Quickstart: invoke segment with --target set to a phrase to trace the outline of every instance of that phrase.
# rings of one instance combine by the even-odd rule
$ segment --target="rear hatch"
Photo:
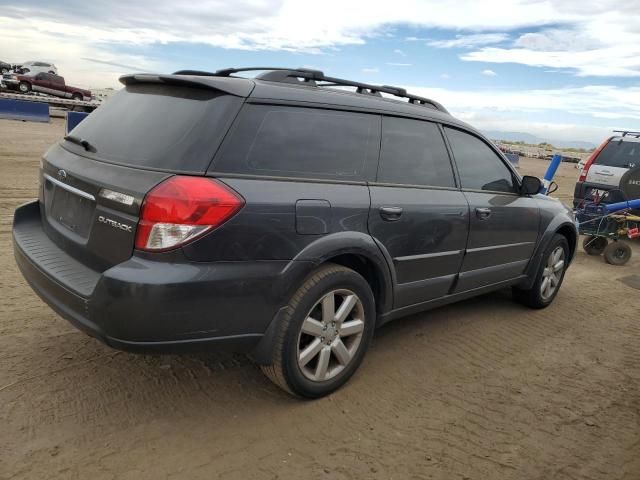
[[[243,99],[215,89],[188,85],[185,79],[170,80],[153,77],[149,81],[134,79],[126,87],[88,117],[70,133],[72,138],[52,147],[44,156],[41,174],[41,214],[45,232],[60,248],[94,270],[102,271],[131,257],[141,204],[146,193],[159,183],[174,174],[203,175],[222,139],[241,106]]]
[[[636,138],[631,138],[613,137],[598,155],[589,169],[586,180],[587,182],[618,189],[623,175],[630,169],[640,165],[640,140]]]

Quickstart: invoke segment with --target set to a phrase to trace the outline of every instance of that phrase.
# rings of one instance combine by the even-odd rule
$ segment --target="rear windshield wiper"
[[[72,135],[68,135],[64,137],[64,140],[74,143],[81,146],[86,150],[84,151],[90,151],[94,152],[96,151],[95,147],[91,145],[88,141],[78,137]]]

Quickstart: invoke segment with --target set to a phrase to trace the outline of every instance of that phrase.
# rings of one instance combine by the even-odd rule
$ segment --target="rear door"
[[[396,283],[394,290],[394,308],[421,303],[446,295],[451,288],[461,265],[468,232],[469,210],[467,200],[457,187],[452,166],[440,127],[435,123],[410,119],[383,117],[381,151],[377,182],[370,184],[371,208],[369,219],[369,232],[392,259]]]
[[[631,137],[626,138],[618,137],[610,140],[594,161],[589,169],[586,181],[601,186],[606,186],[619,188],[622,177],[629,169],[640,165],[640,139]]]
[[[513,172],[495,149],[479,137],[461,130],[445,127],[445,132],[451,147],[460,178],[462,189],[470,207],[470,228],[466,252],[455,292],[466,291],[518,277],[522,274],[534,250],[537,241],[539,229],[539,211],[536,199],[518,194],[519,185]]]

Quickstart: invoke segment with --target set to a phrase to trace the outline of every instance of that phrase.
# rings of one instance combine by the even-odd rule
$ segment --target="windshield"
[[[635,142],[612,140],[606,146],[598,156],[594,163],[600,165],[612,167],[629,168],[633,168],[636,166],[640,166],[640,142]]]
[[[168,85],[146,84],[128,85],[89,116],[73,130],[72,135],[91,144],[92,152],[87,154],[82,147],[65,141],[64,147],[99,160],[125,165],[180,172],[204,173],[229,125],[240,107],[243,100],[214,90]]]

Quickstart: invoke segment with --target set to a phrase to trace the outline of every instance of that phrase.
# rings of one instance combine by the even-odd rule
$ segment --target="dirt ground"
[[[116,352],[72,328],[34,295],[18,272],[12,254],[10,227],[14,207],[36,196],[38,163],[42,153],[64,133],[62,119],[47,125],[0,120],[0,478],[69,479],[213,478],[396,479],[640,479],[640,292],[623,284],[619,279],[640,272],[640,248],[634,244],[635,258],[625,267],[613,267],[580,251],[553,306],[543,311],[531,311],[512,302],[509,292],[500,292],[398,321],[379,330],[360,370],[343,390],[318,401],[297,401],[277,389],[244,357],[214,355],[146,356]],[[557,196],[569,202],[578,171],[571,165],[563,165],[557,178],[561,188]],[[521,171],[541,176],[548,165],[544,160],[524,159]]]

